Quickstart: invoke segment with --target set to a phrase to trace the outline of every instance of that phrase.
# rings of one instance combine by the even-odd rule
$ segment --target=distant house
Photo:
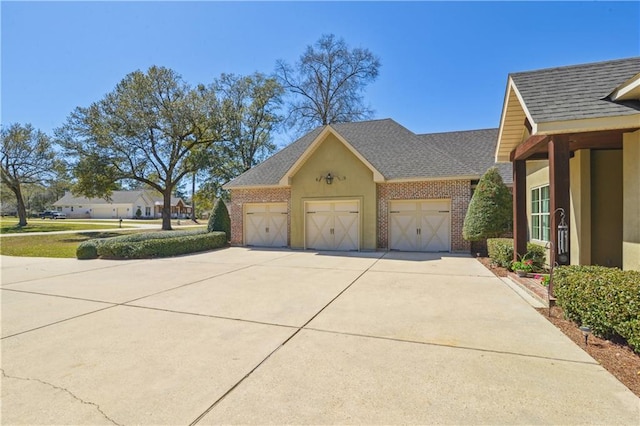
[[[444,252],[470,252],[470,243],[462,238],[462,227],[474,186],[487,169],[496,165],[493,157],[499,129],[491,129],[417,135],[391,119],[334,124],[317,128],[224,186],[231,191],[232,244],[252,246],[288,246],[294,248],[322,250],[374,250],[378,249]],[[498,167],[507,184],[511,183],[511,166],[507,163]]]
[[[64,196],[53,204],[57,210],[66,214],[68,218],[88,218],[103,219],[134,218],[138,217],[137,212],[140,211],[139,218],[160,218],[162,215],[163,197],[156,192],[148,190],[132,190],[130,191],[114,191],[108,200],[101,198],[90,198],[75,196],[70,192],[66,192]],[[184,218],[191,216],[191,207],[178,197],[171,197],[171,217],[176,218]]]

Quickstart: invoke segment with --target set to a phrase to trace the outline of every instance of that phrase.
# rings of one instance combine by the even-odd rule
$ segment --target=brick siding
[[[233,189],[231,192],[231,206],[230,210],[231,226],[231,245],[242,245],[244,240],[243,237],[243,222],[244,218],[243,211],[243,205],[246,203],[264,203],[287,202],[287,245],[290,246],[291,212],[291,193],[290,188],[262,188],[258,189]]]
[[[465,217],[471,196],[471,182],[467,180],[449,180],[445,181],[429,181],[377,184],[378,232],[378,248],[388,249],[389,216],[388,211],[389,201],[394,200],[451,199],[451,252],[470,252],[470,243],[462,238],[462,230]]]
[[[377,184],[377,247],[381,249],[388,249],[388,209],[389,201],[396,200],[451,199],[451,252],[470,252],[471,247],[470,243],[462,238],[462,230],[465,217],[471,196],[471,182],[467,180],[450,180],[446,181],[431,181]],[[243,245],[243,203],[280,202],[286,202],[288,215],[287,222],[288,245],[290,245],[291,215],[291,188],[264,188],[262,189],[232,189],[231,194],[231,244],[236,245]]]

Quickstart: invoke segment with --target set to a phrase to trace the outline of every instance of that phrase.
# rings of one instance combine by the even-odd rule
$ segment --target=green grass
[[[76,258],[76,248],[80,242],[93,238],[107,238],[127,234],[143,232],[149,232],[149,230],[134,230],[136,231],[112,232],[86,232],[67,234],[35,235],[8,237],[4,237],[0,238],[0,254],[9,256],[30,257],[74,258]]]
[[[18,218],[7,218],[5,217],[0,219],[0,234],[26,233],[33,232],[73,231],[74,230],[90,230],[116,228],[120,226],[115,223],[106,223],[102,224],[92,223],[79,223],[69,222],[69,219],[61,219],[55,220],[35,218],[28,218],[26,227],[18,227]],[[123,227],[130,227],[124,224]]]

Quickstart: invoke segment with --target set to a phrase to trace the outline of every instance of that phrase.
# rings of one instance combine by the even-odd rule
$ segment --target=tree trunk
[[[195,190],[196,178],[196,174],[194,171],[192,181],[192,198],[191,202],[192,206],[192,213],[191,217],[192,221],[196,222],[197,223],[195,208]]]
[[[18,226],[23,227],[27,225],[27,215],[24,201],[19,184],[15,188],[11,188],[16,196],[17,202],[17,210],[19,221]]]
[[[171,221],[171,189],[166,189],[163,195],[162,223],[162,230],[172,230]]]

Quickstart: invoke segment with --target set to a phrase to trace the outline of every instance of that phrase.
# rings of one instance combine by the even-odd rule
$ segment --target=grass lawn
[[[120,227],[115,223],[106,223],[102,224],[90,223],[79,223],[69,222],[68,219],[53,220],[34,218],[27,219],[27,226],[21,228],[17,226],[18,222],[18,218],[10,218],[4,217],[0,219],[0,234],[20,233],[39,232],[65,231],[80,230],[107,229]],[[123,227],[127,227],[125,224]]]
[[[0,239],[0,254],[9,256],[32,257],[76,258],[76,248],[80,242],[93,238],[107,238],[126,234],[144,232],[150,232],[147,230],[131,230],[133,231],[115,232],[87,232],[64,234],[38,235],[9,237],[4,237]]]

